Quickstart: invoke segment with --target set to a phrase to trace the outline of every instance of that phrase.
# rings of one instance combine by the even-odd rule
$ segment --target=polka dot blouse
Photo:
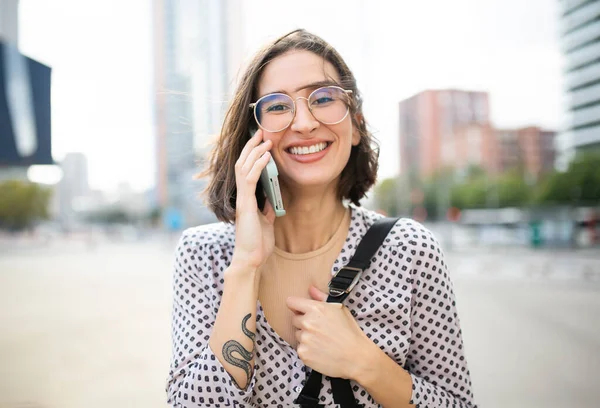
[[[419,223],[409,219],[401,219],[394,226],[345,303],[366,335],[390,357],[410,373],[413,381],[412,403],[420,407],[475,407],[452,285],[439,245],[431,233]],[[271,328],[257,302],[256,346],[255,369],[248,388],[240,390],[209,347],[208,343],[223,291],[223,273],[231,261],[234,249],[235,231],[233,224],[218,223],[188,229],[183,233],[177,246],[173,280],[172,341],[172,358],[166,387],[168,403],[175,407],[244,406],[294,406],[293,401],[299,394],[311,370],[302,363],[295,350]],[[345,243],[332,268],[333,275],[350,260],[367,228],[381,215],[351,204],[351,223]],[[379,406],[359,383],[352,381],[351,385],[358,403],[367,407]],[[324,375],[319,400],[326,406],[334,406],[330,378]]]

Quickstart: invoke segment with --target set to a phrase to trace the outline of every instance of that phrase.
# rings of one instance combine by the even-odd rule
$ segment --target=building
[[[50,165],[54,164],[51,154],[51,120],[50,116],[51,68],[19,53],[19,0],[1,0],[0,5],[0,180],[13,179],[28,180],[27,171],[30,165]]]
[[[561,0],[561,45],[565,60],[564,80],[565,84],[565,106],[567,111],[564,122],[564,128],[558,140],[558,146],[561,151],[561,161],[563,165],[576,151],[600,148],[600,0]]]
[[[445,143],[442,144],[442,162],[445,167],[464,171],[470,167],[476,167],[485,169],[488,173],[493,174],[498,173],[500,169],[498,161],[498,150],[497,143],[492,126],[488,123],[474,123],[457,127],[454,131],[453,138],[446,138]]]
[[[80,220],[78,214],[86,210],[85,205],[88,199],[90,192],[88,173],[88,163],[87,159],[83,153],[67,153],[60,164],[63,175],[61,180],[56,187],[56,193],[58,208],[57,218],[64,226]]]
[[[491,171],[496,171],[496,163],[492,160],[494,147],[489,115],[489,98],[487,92],[455,90],[426,90],[400,102],[399,108],[400,122],[400,171],[403,176],[412,175],[422,178],[431,176],[438,172],[448,168],[465,167],[469,165],[483,166]]]
[[[503,172],[520,167],[531,181],[536,181],[545,173],[551,172],[554,168],[556,157],[555,142],[556,132],[549,130],[545,130],[539,127],[532,126],[528,127],[511,129],[495,129],[494,131],[498,149],[497,154],[498,167],[500,172]]]
[[[19,7],[19,0],[0,0],[0,38],[6,42],[17,45],[19,37],[19,15],[18,11]]]
[[[556,132],[542,129],[538,127],[531,126],[519,129],[519,141],[522,154],[521,154],[523,166],[526,175],[532,181],[536,181],[544,174],[553,171],[556,157],[554,145]]]
[[[498,152],[498,164],[500,171],[505,171],[521,167],[523,162],[522,151],[519,140],[519,129],[494,129],[495,138],[497,142]]]
[[[234,66],[238,68],[241,57],[241,18],[239,0],[154,0],[154,70],[157,176],[157,200],[162,209],[169,209],[166,213],[182,216],[184,225],[194,225],[205,221],[207,210],[198,198],[197,192],[202,188],[201,182],[193,180],[192,176],[198,172],[198,163],[202,161],[210,135],[218,133],[223,118],[233,81]]]

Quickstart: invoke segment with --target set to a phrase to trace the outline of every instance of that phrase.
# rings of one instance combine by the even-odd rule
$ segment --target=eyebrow
[[[341,86],[340,84],[332,80],[323,80],[321,81],[313,82],[309,84],[303,85],[295,89],[294,92],[298,92],[305,89],[316,89],[325,86],[330,86],[332,85],[337,86]],[[269,92],[265,93],[264,95],[260,95],[259,98],[264,97],[262,96],[269,95],[275,93],[289,94],[286,91],[282,90],[275,90],[277,91]]]

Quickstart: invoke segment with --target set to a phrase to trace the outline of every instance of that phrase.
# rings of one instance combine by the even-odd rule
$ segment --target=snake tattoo
[[[255,334],[246,328],[246,323],[251,316],[251,314],[247,314],[242,321],[241,329],[246,336],[252,340],[253,347],[251,351],[246,350],[240,343],[234,340],[229,340],[223,345],[222,354],[224,359],[229,363],[244,370],[247,377],[247,384],[250,380],[252,375],[252,369],[249,362],[252,360],[254,353],[254,348]],[[237,352],[243,359],[238,358],[232,355]]]

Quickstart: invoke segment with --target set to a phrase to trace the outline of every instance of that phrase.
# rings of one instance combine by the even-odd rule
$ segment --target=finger
[[[292,316],[292,326],[299,330],[302,329],[303,325],[303,321],[304,315],[300,314],[296,314]]]
[[[309,294],[313,300],[324,302],[328,299],[328,295],[323,292],[313,285],[312,284],[309,288]]]
[[[247,182],[254,187],[258,181],[260,177],[261,172],[267,165],[271,156],[269,151],[267,151],[256,161],[251,169],[245,178]],[[254,190],[251,191],[254,193]]]
[[[312,310],[313,306],[314,308],[315,301],[299,297],[291,296],[286,299],[286,303],[289,309],[295,312],[304,314]]]
[[[250,171],[256,161],[261,157],[272,147],[272,143],[269,139],[265,142],[260,144],[253,149],[252,150],[246,159],[245,163],[241,166],[242,174],[244,174]]]
[[[298,344],[301,344],[302,342],[303,335],[303,331],[301,330],[296,330],[295,334],[294,334]]]
[[[236,161],[236,166],[242,167],[251,151],[262,141],[262,137],[263,133],[261,129],[258,129],[255,133],[249,140],[244,147],[241,152],[237,162]]]
[[[258,209],[258,204],[255,195],[257,185],[262,169],[264,169],[268,163],[270,158],[270,152],[265,152],[263,156],[256,161],[250,173],[244,176],[236,174],[237,197],[236,214],[242,211],[256,212]],[[274,222],[268,221],[272,224]]]

